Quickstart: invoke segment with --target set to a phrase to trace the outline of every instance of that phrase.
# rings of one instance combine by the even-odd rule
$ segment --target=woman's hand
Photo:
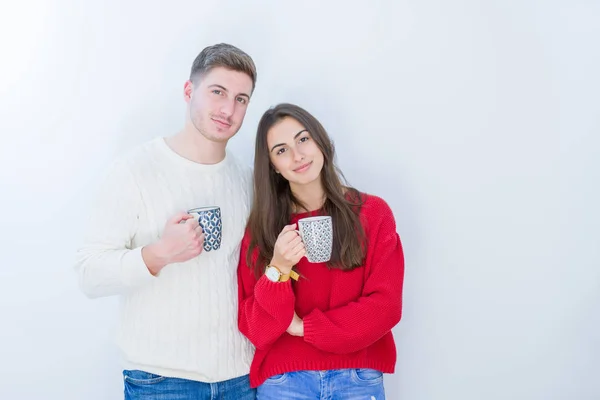
[[[304,245],[299,234],[295,230],[296,224],[292,224],[284,227],[279,235],[275,244],[273,257],[270,264],[275,266],[284,274],[289,274],[293,266],[297,264],[302,257],[305,256],[306,252]]]
[[[303,321],[294,311],[294,315],[291,323],[286,332],[293,336],[304,336],[304,330]]]

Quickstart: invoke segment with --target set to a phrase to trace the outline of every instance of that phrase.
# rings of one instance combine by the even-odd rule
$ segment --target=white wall
[[[353,186],[383,196],[394,209],[406,254],[405,308],[403,320],[395,330],[399,353],[396,375],[386,376],[388,398],[413,400],[600,399],[600,269],[599,257],[600,105],[600,2],[590,0],[404,1],[317,1],[115,1],[36,0],[5,2],[0,6],[0,163],[2,223],[0,233],[0,399],[104,400],[121,398],[122,384],[113,336],[116,320],[116,299],[88,300],[77,289],[72,263],[82,230],[81,221],[99,175],[115,155],[153,136],[172,134],[182,126],[184,105],[181,90],[194,56],[206,45],[226,40],[251,53],[259,68],[258,84],[244,127],[230,145],[250,163],[255,127],[264,109],[280,101],[296,102],[314,112],[335,137],[342,169]]]

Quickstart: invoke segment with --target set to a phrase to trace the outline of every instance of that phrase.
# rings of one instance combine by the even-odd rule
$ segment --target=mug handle
[[[187,214],[192,216],[192,218],[186,219],[185,220],[183,219],[179,221],[179,224],[184,224],[190,219],[194,219],[198,221],[199,221],[199,217],[198,215],[194,215],[188,212]]]
[[[304,239],[301,232],[298,230],[294,230],[297,234],[298,232],[298,234],[303,242],[304,242]]]

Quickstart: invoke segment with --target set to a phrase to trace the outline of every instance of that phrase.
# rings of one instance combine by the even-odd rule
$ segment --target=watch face
[[[279,273],[276,269],[272,267],[268,267],[266,270],[265,274],[269,280],[273,281],[274,282],[278,282],[280,274]]]

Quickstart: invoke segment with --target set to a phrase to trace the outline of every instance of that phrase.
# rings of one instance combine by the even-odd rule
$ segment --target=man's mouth
[[[217,125],[218,126],[223,128],[227,128],[231,127],[231,123],[228,122],[228,121],[218,118],[213,118],[215,117],[211,118]]]

